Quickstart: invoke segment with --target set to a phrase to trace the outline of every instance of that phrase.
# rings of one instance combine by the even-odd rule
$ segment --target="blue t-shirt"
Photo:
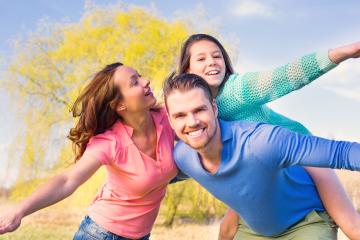
[[[217,198],[222,201],[238,213],[245,223],[253,230],[265,236],[272,236],[282,233],[288,228],[302,219],[312,210],[325,211],[311,177],[303,168],[296,165],[319,167],[344,168],[360,170],[360,144],[341,141],[333,141],[307,135],[303,135],[293,132],[281,127],[266,124],[241,121],[227,122],[219,120],[223,147],[221,155],[221,163],[217,172],[213,175],[204,169],[197,152],[181,141],[176,145],[174,153],[176,164],[182,172],[197,181]]]

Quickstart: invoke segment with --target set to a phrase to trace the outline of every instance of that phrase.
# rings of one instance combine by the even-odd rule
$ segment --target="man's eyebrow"
[[[176,112],[170,115],[174,117],[177,116],[182,115],[185,113],[181,112]]]

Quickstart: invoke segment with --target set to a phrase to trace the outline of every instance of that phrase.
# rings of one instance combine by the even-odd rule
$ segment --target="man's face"
[[[170,93],[170,94],[167,98],[167,102],[168,114],[171,125],[178,137],[184,142],[193,148],[199,150],[207,146],[213,138],[217,129],[217,107],[215,101],[210,102],[201,88],[195,88],[188,91],[182,91],[176,90]]]

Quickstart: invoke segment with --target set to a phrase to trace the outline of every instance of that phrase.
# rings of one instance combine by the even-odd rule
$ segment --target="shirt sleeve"
[[[236,105],[240,108],[246,106],[262,105],[275,100],[295,90],[299,89],[308,84],[333,68],[338,65],[329,60],[328,52],[319,52],[306,55],[287,64],[269,71],[257,72],[249,72],[241,74],[235,74],[231,75],[220,91],[220,93],[217,99],[221,101],[225,101],[228,103],[221,106],[226,106],[227,104]]]
[[[360,144],[352,142],[331,140],[309,135],[304,135],[290,131],[282,127],[263,124],[259,129],[258,133],[255,133],[252,148],[259,150],[260,157],[265,161],[269,158],[276,167],[287,167],[297,165],[316,167],[340,169],[344,169],[360,171]]]
[[[171,184],[186,180],[190,178],[189,176],[184,173],[179,169],[178,168],[178,172],[177,176],[170,181],[169,184]]]
[[[115,139],[110,136],[106,136],[105,134],[98,134],[100,135],[93,136],[89,141],[85,150],[84,155],[90,155],[95,158],[103,164],[107,165],[112,163],[115,157],[115,152],[116,143]]]

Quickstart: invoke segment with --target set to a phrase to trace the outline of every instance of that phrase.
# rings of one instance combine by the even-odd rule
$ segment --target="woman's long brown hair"
[[[118,67],[124,65],[118,62],[108,65],[100,71],[96,73],[88,85],[83,90],[72,106],[71,111],[74,117],[80,117],[75,127],[70,129],[68,137],[73,143],[73,150],[75,154],[75,162],[80,159],[84,152],[87,144],[92,136],[105,132],[108,129],[119,119],[119,117],[115,110],[117,104],[121,97],[120,89],[115,86],[113,78],[115,72]]]

